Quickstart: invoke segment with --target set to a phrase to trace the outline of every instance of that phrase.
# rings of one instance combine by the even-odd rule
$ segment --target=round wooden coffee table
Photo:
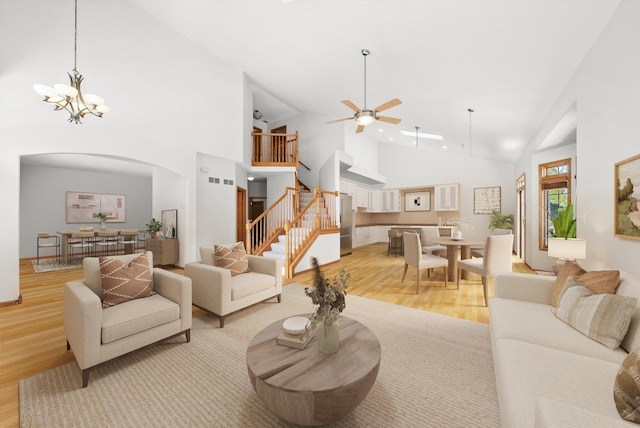
[[[319,425],[326,424],[341,418],[354,409],[365,397],[375,381],[379,368],[381,353],[381,346],[376,336],[364,325],[352,319],[341,316],[339,320],[340,330],[340,349],[334,354],[324,354],[319,351],[317,336],[312,339],[304,350],[278,345],[275,340],[281,332],[283,319],[270,325],[256,335],[249,344],[246,355],[249,376],[256,393],[270,411],[286,421],[301,425]]]

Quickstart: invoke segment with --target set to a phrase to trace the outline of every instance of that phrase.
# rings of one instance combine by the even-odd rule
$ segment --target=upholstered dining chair
[[[507,234],[505,235],[491,235],[487,237],[485,245],[485,257],[472,259],[467,259],[458,261],[457,269],[458,267],[456,289],[459,289],[462,269],[478,274],[482,277],[482,281],[484,300],[484,305],[487,306],[487,278],[493,277],[498,272],[512,272],[512,260],[513,234]]]
[[[473,257],[484,257],[484,252],[485,248],[484,244],[479,246],[471,246],[470,250],[472,258]],[[491,235],[504,235],[511,234],[513,233],[511,229],[504,229],[496,228],[492,230]]]
[[[416,294],[419,293],[421,274],[423,270],[427,270],[439,267],[443,267],[443,271],[445,280],[445,288],[448,284],[448,277],[447,273],[448,263],[448,259],[428,254],[423,254],[420,241],[419,233],[403,232],[404,256],[404,269],[401,283],[404,281],[408,267],[411,266],[417,268]]]
[[[445,246],[433,244],[422,246],[422,253],[441,256],[446,257],[447,251],[447,247]],[[423,229],[424,235],[427,242],[431,238],[435,238],[439,237],[438,229],[428,227]],[[447,230],[451,230],[447,228]]]

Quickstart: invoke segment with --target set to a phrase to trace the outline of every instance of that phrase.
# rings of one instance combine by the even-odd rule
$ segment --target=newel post
[[[285,235],[285,270],[287,278],[290,278],[294,275],[290,272],[291,254],[290,231],[292,226],[290,221],[286,220],[284,225]]]
[[[321,228],[320,205],[321,190],[320,188],[317,184],[314,190],[315,210],[315,229],[318,230]]]
[[[247,254],[252,254],[252,242],[251,235],[252,237],[251,230],[251,222],[247,220],[246,225],[246,231],[247,231],[245,239],[246,250]]]

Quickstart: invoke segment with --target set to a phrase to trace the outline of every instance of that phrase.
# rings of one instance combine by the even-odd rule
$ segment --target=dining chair
[[[51,235],[48,233],[43,232],[39,232],[37,235],[37,260],[36,264],[39,264],[39,253],[41,248],[55,249],[55,253],[56,261],[60,262],[60,248],[61,250],[60,241],[60,237],[57,235]]]
[[[391,229],[388,232],[388,240],[389,238],[387,256],[393,251],[395,257],[398,251],[403,249],[401,248],[402,242],[402,234],[399,230]]]
[[[486,238],[485,249],[485,257],[472,259],[467,259],[458,261],[457,270],[457,280],[456,289],[459,289],[462,269],[478,274],[482,277],[482,281],[484,300],[484,306],[487,306],[487,278],[493,277],[498,272],[512,272],[512,262],[513,234],[506,235],[491,235]]]
[[[450,227],[438,227],[438,236],[441,237],[451,237],[452,235],[452,228]]]
[[[479,258],[484,257],[484,253],[485,247],[484,245],[479,245],[477,246],[471,246],[470,250],[471,256],[471,257],[475,257]],[[496,228],[492,230],[491,235],[504,235],[511,234],[513,233],[511,229],[504,229]]]
[[[430,244],[428,245],[422,246],[422,253],[427,254],[433,255],[437,255],[442,257],[446,257],[447,251],[447,247],[445,246],[434,244]],[[424,236],[427,243],[432,238],[438,238],[439,234],[437,229],[432,227],[428,227],[423,229]],[[447,228],[448,232],[451,230]]]
[[[72,240],[68,242],[69,248],[69,257],[72,258],[74,254],[74,250],[80,250],[82,258],[89,256],[92,254],[94,247],[93,239],[94,237],[94,231],[87,231],[85,232],[73,232],[71,236]]]
[[[420,237],[418,233],[403,232],[404,260],[404,269],[401,282],[405,281],[404,280],[409,266],[415,267],[417,270],[416,294],[418,294],[420,285],[421,273],[424,270],[428,270],[442,266],[445,280],[445,289],[448,285],[448,274],[447,276],[448,261],[446,258],[422,253],[422,247],[420,241]]]

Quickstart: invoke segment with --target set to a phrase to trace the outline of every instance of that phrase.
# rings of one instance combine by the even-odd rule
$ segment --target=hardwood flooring
[[[74,361],[73,353],[66,350],[62,313],[63,286],[68,281],[82,279],[82,269],[77,269],[35,274],[30,261],[25,259],[20,261],[20,289],[23,299],[22,304],[0,308],[0,427],[19,427],[18,381],[22,379],[64,364]],[[386,256],[386,244],[373,244],[353,250],[353,254],[343,257],[340,261],[323,267],[326,277],[331,278],[342,268],[352,275],[348,294],[366,297],[480,322],[488,323],[488,308],[482,306],[482,289],[479,276],[462,282],[459,290],[455,290],[455,283],[451,283],[445,290],[443,271],[434,272],[431,279],[423,275],[420,293],[415,295],[416,272],[410,268],[404,283],[400,282],[402,275],[403,257]],[[312,272],[305,272],[284,283],[299,283],[312,285]],[[524,263],[514,257],[514,272],[533,273]],[[203,311],[194,307],[193,317],[202,316]],[[488,295],[492,295],[491,281]],[[182,269],[176,268],[175,272],[182,273]],[[346,315],[349,308],[347,295]]]

